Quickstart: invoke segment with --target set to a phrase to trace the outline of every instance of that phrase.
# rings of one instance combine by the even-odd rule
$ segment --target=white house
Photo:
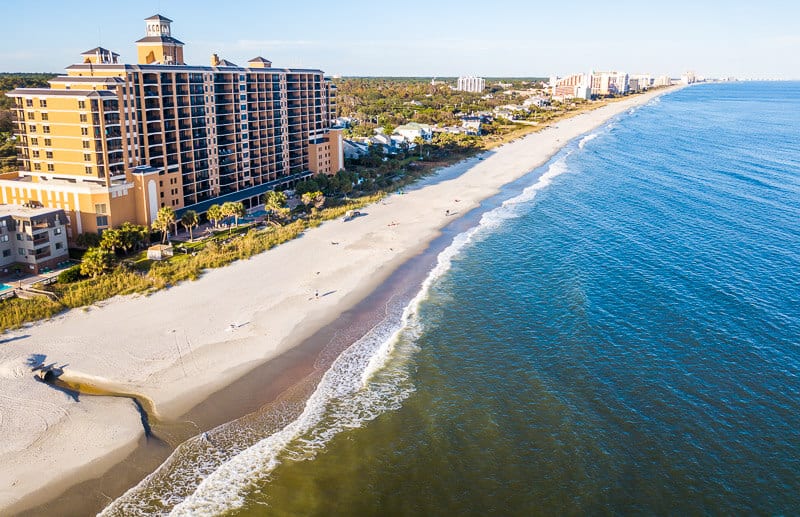
[[[430,141],[433,135],[433,128],[429,125],[412,122],[407,124],[399,126],[394,130],[394,135],[399,135],[409,142],[413,142],[417,138],[421,138],[426,141]]]

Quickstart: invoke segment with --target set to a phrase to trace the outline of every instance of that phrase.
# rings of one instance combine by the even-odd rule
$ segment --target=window
[[[27,118],[30,120],[32,120],[36,117],[34,117],[34,112],[28,112],[27,114]]]
[[[11,250],[7,249],[8,250],[3,250],[2,255],[4,257],[9,257],[11,254]]]
[[[35,158],[39,158],[39,154],[40,154],[38,150],[33,150],[32,153],[32,157]]]
[[[80,114],[80,122],[84,123],[87,122],[87,115],[85,114]]]
[[[40,171],[41,169],[41,164],[39,163],[34,163],[34,170],[36,171]]]
[[[54,235],[60,235],[62,232],[62,228],[55,228],[54,231]]]
[[[63,249],[63,243],[59,242],[58,241],[55,245],[55,248],[58,249]]]
[[[85,149],[89,149],[90,147],[90,142],[88,140],[84,140],[82,143],[83,148]]]
[[[98,214],[107,214],[107,209],[106,204],[95,204],[95,213]]]
[[[3,235],[1,236],[0,237],[0,242],[8,242],[9,240],[9,236],[7,235]]]
[[[45,134],[49,134],[50,132],[50,127],[46,125],[44,126],[43,127],[43,131]]]
[[[83,136],[87,136],[88,134],[88,128],[84,127],[82,127],[81,130],[81,135]]]
[[[96,216],[96,223],[98,227],[101,227],[108,226],[108,217],[104,215],[100,216]]]
[[[78,103],[78,108],[81,109],[85,109],[86,105],[85,106],[85,101],[81,100],[79,100]]]
[[[25,254],[25,250],[22,248],[18,248],[18,254],[22,256],[26,255]]]
[[[92,174],[92,167],[90,166],[86,166],[85,169],[85,173],[88,174]]]
[[[49,120],[48,115],[48,113],[44,112],[42,113],[41,114],[41,119],[45,121],[48,120]]]
[[[33,107],[33,100],[31,99],[26,99],[26,106],[29,107]]]
[[[87,153],[85,153],[84,156],[84,161],[91,161],[91,155]]]
[[[51,151],[46,151],[46,158],[49,159],[53,159],[53,152]]]
[[[240,100],[243,101],[244,101],[248,98],[247,97],[245,94],[241,94],[240,96]]]
[[[44,142],[45,147],[48,147],[52,145],[51,139],[45,137]]]
[[[32,124],[30,125],[29,126],[29,132],[32,133],[36,133],[36,125]]]
[[[39,102],[40,107],[44,108],[47,107],[47,101],[45,99],[41,99]]]
[[[22,241],[22,235],[18,233],[16,234],[16,238],[18,241]]]
[[[52,172],[54,171],[54,165],[50,163],[48,164],[47,165],[47,171]]]
[[[31,141],[31,145],[37,146],[38,144],[38,138],[32,138]]]

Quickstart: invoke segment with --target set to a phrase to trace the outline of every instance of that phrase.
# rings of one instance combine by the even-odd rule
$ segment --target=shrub
[[[58,282],[64,284],[73,283],[85,278],[81,273],[80,269],[81,269],[80,265],[76,265],[61,272],[58,276]]]

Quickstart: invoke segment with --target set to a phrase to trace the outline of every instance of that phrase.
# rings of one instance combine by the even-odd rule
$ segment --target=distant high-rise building
[[[605,96],[610,95],[625,94],[629,92],[629,78],[628,74],[620,72],[593,72],[591,78],[591,92],[593,96]]]
[[[72,239],[79,233],[96,232],[128,222],[150,225],[160,207],[171,207],[179,213],[189,208],[204,213],[212,203],[241,200],[248,207],[258,204],[264,192],[319,173],[332,174],[343,168],[341,132],[329,126],[335,112],[335,87],[320,70],[273,68],[271,62],[261,57],[252,58],[244,68],[214,55],[210,67],[184,64],[183,43],[171,36],[171,20],[159,15],[146,19],[146,36],[137,41],[138,64],[119,64],[118,54],[99,47],[81,54],[81,63],[67,67],[66,74],[50,81],[50,88],[19,88],[8,93],[15,101],[19,172],[0,176],[0,197],[3,203],[25,204],[31,202],[64,210]]]
[[[464,76],[458,78],[456,90],[461,91],[477,93],[481,93],[485,88],[485,81],[483,78],[471,76]]]
[[[561,78],[553,77],[550,82],[552,97],[560,100],[572,98],[591,99],[590,77],[589,74],[579,73]]]

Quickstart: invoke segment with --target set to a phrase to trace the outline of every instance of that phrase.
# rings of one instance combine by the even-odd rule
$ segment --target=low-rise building
[[[45,208],[37,204],[30,204],[26,206],[1,204],[0,209],[0,267],[3,273],[16,272],[37,274],[48,268],[52,268],[69,259],[68,253],[66,228],[67,220],[64,210],[60,209]]]
[[[417,138],[421,138],[426,141],[432,140],[433,132],[433,128],[429,125],[413,122],[396,127],[393,134],[402,136],[407,142],[412,142]]]

